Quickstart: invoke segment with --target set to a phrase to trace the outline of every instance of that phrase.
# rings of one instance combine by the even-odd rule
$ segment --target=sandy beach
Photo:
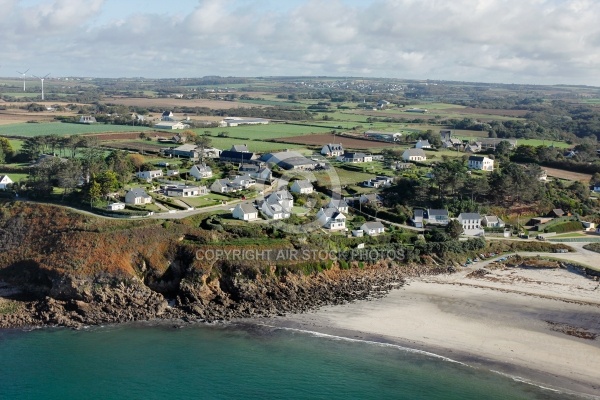
[[[264,322],[276,326],[305,330],[357,339],[384,341],[441,355],[475,367],[494,370],[541,386],[590,395],[594,398],[600,398],[600,289],[598,281],[564,269],[538,270],[515,268],[503,268],[491,269],[485,262],[457,273],[413,280],[399,290],[394,290],[383,298],[324,308],[316,312],[277,318]],[[488,266],[485,274],[470,274],[475,270]]]

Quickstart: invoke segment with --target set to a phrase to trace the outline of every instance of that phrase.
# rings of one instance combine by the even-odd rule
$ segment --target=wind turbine
[[[43,77],[39,77],[35,75],[31,75],[34,77],[41,80],[42,91],[41,95],[41,99],[43,102],[44,98],[44,79],[45,79],[51,74],[49,73]]]
[[[29,70],[29,67],[26,71],[22,72],[16,71],[18,73],[22,75],[23,81],[23,90],[25,93],[26,89],[26,82],[25,77],[26,79],[26,74]]]

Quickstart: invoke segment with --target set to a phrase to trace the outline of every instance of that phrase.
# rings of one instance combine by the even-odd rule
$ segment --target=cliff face
[[[412,269],[382,262],[375,265],[341,271],[331,264],[329,270],[307,276],[297,272],[293,264],[285,260],[275,263],[270,261],[236,262],[203,260],[196,257],[197,248],[227,249],[229,237],[225,232],[206,231],[188,222],[163,224],[159,221],[115,221],[86,216],[55,206],[16,202],[0,204],[0,281],[19,292],[18,301],[0,297],[0,327],[49,324],[70,326],[162,318],[188,318],[210,320],[255,316],[266,316],[296,311],[305,311],[319,306],[380,295],[401,282],[405,275],[431,272],[421,267]],[[292,243],[279,241],[272,244],[271,249],[293,249]],[[246,248],[259,248],[246,243]]]

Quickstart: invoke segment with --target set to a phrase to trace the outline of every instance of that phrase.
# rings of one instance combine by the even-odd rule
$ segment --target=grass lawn
[[[18,151],[21,150],[23,143],[23,141],[22,140],[14,139],[8,139],[9,142],[14,151]]]
[[[133,131],[138,132],[152,129],[147,127],[101,124],[91,124],[93,125],[53,122],[46,123],[25,123],[4,125],[0,126],[0,135],[11,136],[18,136],[29,137],[56,134],[56,135],[63,136],[90,133],[117,132],[126,132]]]
[[[568,233],[565,233],[550,237],[551,238],[569,238],[581,237],[585,237],[589,236],[585,234],[580,232],[572,232]]]
[[[208,196],[203,196],[199,197],[187,197],[184,199],[180,199],[180,200],[189,205],[195,208],[199,208],[222,204],[221,203],[221,200],[219,200],[212,198]]]
[[[14,182],[18,182],[22,180],[26,180],[28,175],[29,174],[23,173],[9,173],[5,174],[8,175],[10,179]],[[0,175],[5,175],[1,173],[0,173]]]

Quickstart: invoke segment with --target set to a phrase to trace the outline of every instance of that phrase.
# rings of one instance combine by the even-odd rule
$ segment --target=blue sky
[[[421,0],[175,0],[171,2],[148,0],[0,0],[3,45],[0,49],[0,75],[9,76],[27,68],[37,75],[118,77],[195,77],[207,75],[238,76],[295,75],[315,75],[455,80],[512,83],[600,85],[600,0],[457,0],[451,1]]]

